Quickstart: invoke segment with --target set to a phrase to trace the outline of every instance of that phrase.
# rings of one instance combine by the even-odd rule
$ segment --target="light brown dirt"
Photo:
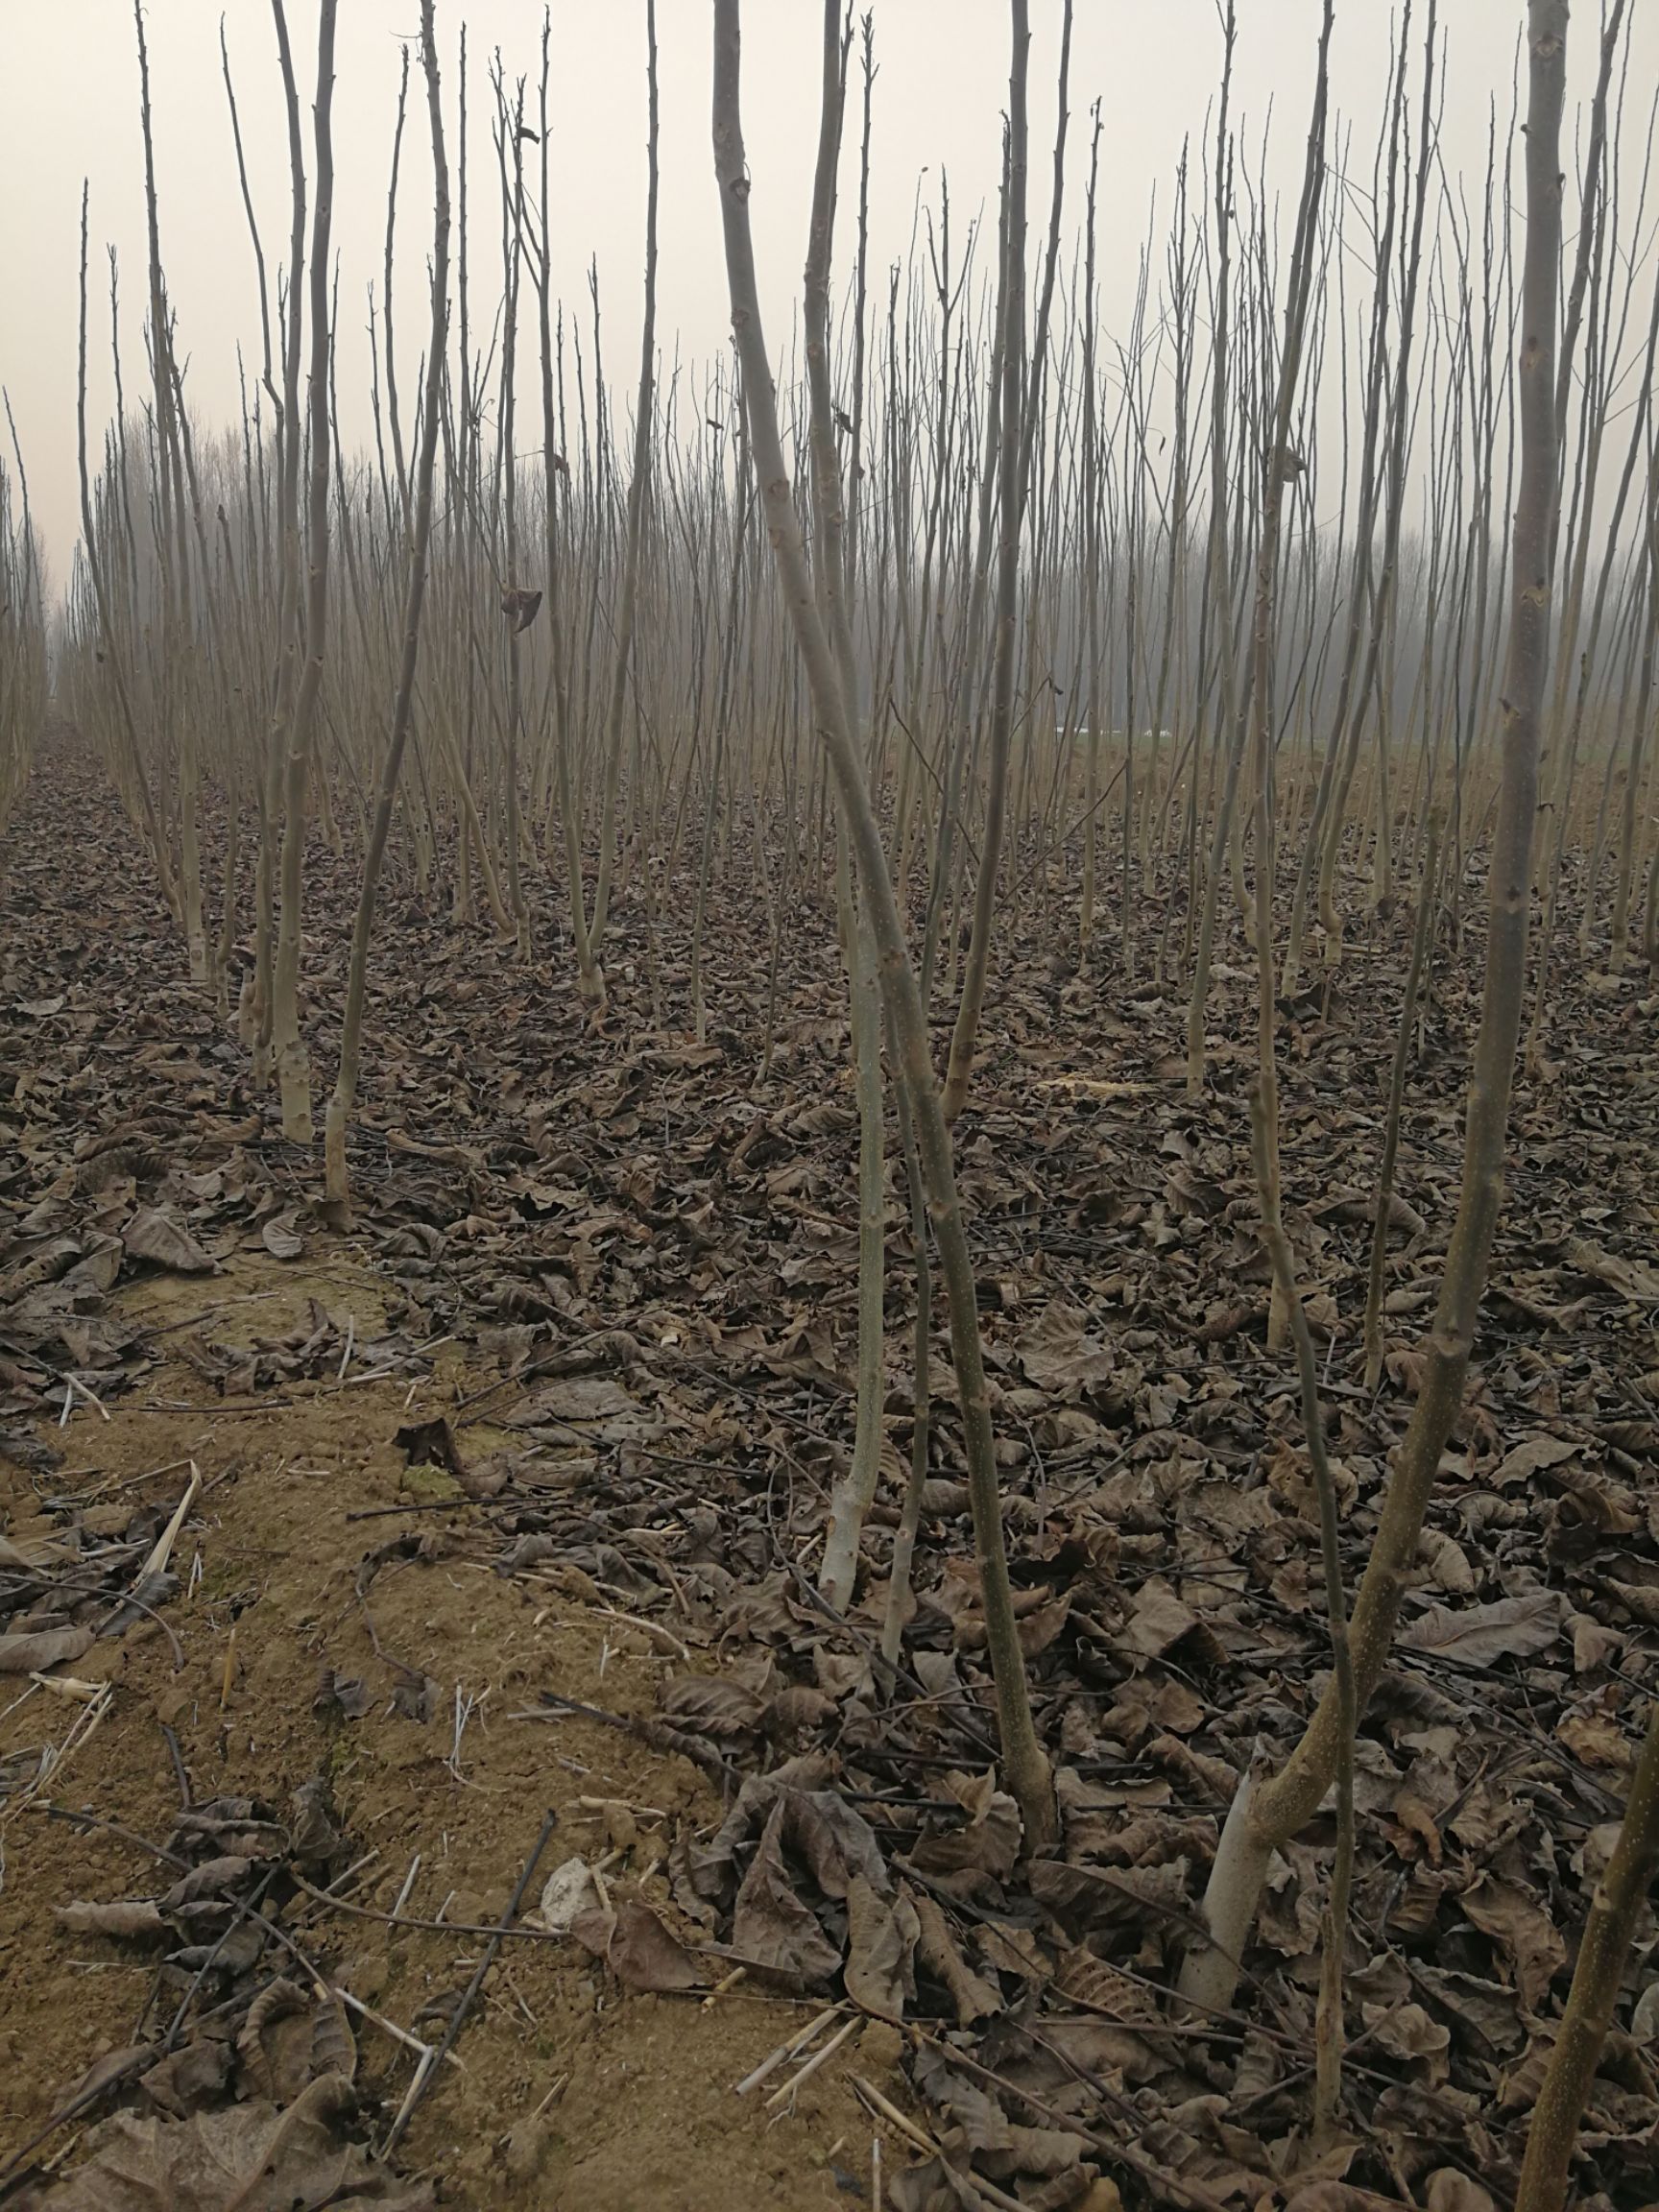
[[[454,1399],[468,1382],[458,1358],[411,1393],[406,1381],[290,1385],[250,1405],[216,1404],[195,1371],[172,1357],[107,1422],[84,1406],[55,1440],[67,1449],[60,1472],[36,1479],[0,1461],[0,1527],[15,1541],[51,1530],[39,1494],[176,1499],[194,1457],[207,1486],[178,1553],[188,1588],[166,1613],[184,1653],[180,1670],[153,1623],[92,1648],[76,1671],[117,1684],[111,1715],[42,1793],[145,1838],[164,1838],[180,1799],[162,1723],[175,1730],[195,1799],[241,1791],[281,1807],[297,1785],[324,1771],[355,1856],[377,1854],[351,1895],[369,1912],[389,1912],[417,1853],[421,1863],[403,1911],[417,1919],[494,1922],[551,1807],[560,1816],[534,1886],[565,1856],[596,1854],[606,1838],[583,1795],[716,1819],[716,1797],[696,1767],[588,1719],[513,1720],[544,1687],[614,1711],[648,1710],[664,1659],[649,1637],[539,1580],[499,1578],[469,1537],[469,1511],[385,1512],[410,1503],[396,1428]],[[712,2000],[623,1995],[588,1955],[566,1942],[509,1940],[441,2079],[405,2139],[408,2165],[437,2174],[445,2202],[589,2212],[701,2212],[714,2206],[810,2208],[861,2201],[871,2129],[846,2083],[847,2065],[880,2066],[883,2051],[850,2047],[809,2082],[795,2112],[773,2118],[732,2085],[810,2013],[738,1986]],[[150,1995],[151,1964],[113,1942],[62,1933],[50,1910],[72,1899],[154,1894],[156,1868],[139,1845],[106,1830],[80,1833],[27,1807],[10,1820],[0,1904],[0,2154],[25,2141],[95,2057],[129,2041]],[[174,1332],[212,1309],[214,1335],[235,1343],[292,1325],[313,1296],[367,1332],[380,1320],[376,1280],[345,1241],[322,1266],[246,1258],[218,1279],[161,1279],[122,1291],[148,1325]],[[401,2026],[469,1980],[480,1938],[314,1909],[287,1915],[325,1970]],[[368,1594],[374,1632],[387,1658],[437,1678],[442,1695],[424,1726],[389,1709],[393,1669],[378,1656],[352,1584],[361,1559],[390,1535],[431,1531],[437,1558],[384,1566]],[[37,1693],[0,1721],[0,1757],[62,1737],[69,1716]],[[395,2109],[414,2061],[372,2027],[361,2044],[366,2084]],[[375,1701],[362,1720],[330,1719],[313,1706],[325,1668],[366,1680]],[[635,1867],[669,1838],[666,1820],[643,1818]],[[453,1766],[455,1693],[479,1699]]]

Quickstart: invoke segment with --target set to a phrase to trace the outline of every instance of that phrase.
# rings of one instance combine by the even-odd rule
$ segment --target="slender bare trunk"
[[[979,1337],[973,1268],[953,1169],[950,1141],[932,1070],[922,1001],[830,642],[819,613],[785,465],[757,289],[748,210],[750,186],[739,118],[739,0],[714,0],[713,139],[733,324],[756,462],[780,579],[871,913],[888,1031],[911,1099],[930,1210],[949,1298],[951,1339],[964,1425],[976,1554],[1007,1779],[1022,1814],[1028,1848],[1043,1848],[1058,1832],[1051,1773],[1034,1729],[1007,1569],[988,1388]]]
[[[1516,2201],[1516,2212],[1561,2212],[1580,2121],[1611,2020],[1634,1933],[1659,1863],[1659,1699],[1650,1705],[1648,1723],[1612,1858],[1595,1889],[1567,2004],[1533,2112]]]
[[[442,382],[447,336],[447,298],[450,210],[432,0],[421,0],[421,55],[426,83],[434,169],[434,229],[431,316],[406,581],[402,646],[391,732],[364,860],[364,873],[353,932],[337,1080],[325,1116],[325,1199],[338,1227],[349,1225],[349,1190],[345,1137],[357,1081],[362,1019],[376,894],[404,753],[411,729],[431,529]]]
[[[655,0],[646,0],[649,124],[644,309],[632,469],[627,503],[622,575],[614,625],[614,653],[606,726],[600,844],[590,939],[595,955],[603,943],[607,923],[613,873],[615,813],[620,766],[624,709],[634,642],[642,519],[650,468],[654,397],[658,193],[658,86]]]
[[[1441,1455],[1461,1402],[1502,1197],[1504,1142],[1525,984],[1540,726],[1549,656],[1551,606],[1550,522],[1555,476],[1553,397],[1561,217],[1560,142],[1568,0],[1528,0],[1529,105],[1527,131],[1527,242],[1520,356],[1522,477],[1514,528],[1509,656],[1503,689],[1503,770],[1492,850],[1485,990],[1469,1088],[1463,1181],[1422,1384],[1393,1472],[1351,1624],[1356,1707],[1362,1712],[1383,1670]],[[1251,1777],[1234,1797],[1203,1904],[1208,1936],[1190,1948],[1182,1975],[1182,1993],[1206,2007],[1230,2003],[1272,1852],[1310,1819],[1334,1777],[1343,1749],[1345,1702],[1334,1682],[1282,1770],[1267,1780]]]

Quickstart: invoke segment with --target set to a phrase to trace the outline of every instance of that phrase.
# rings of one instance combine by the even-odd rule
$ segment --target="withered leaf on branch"
[[[542,592],[520,588],[511,588],[503,590],[501,598],[501,612],[513,623],[516,634],[527,629],[533,621],[541,604]]]

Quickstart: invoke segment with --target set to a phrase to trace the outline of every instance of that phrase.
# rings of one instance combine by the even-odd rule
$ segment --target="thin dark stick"
[[[145,1851],[155,1860],[187,1873],[190,1862],[120,1823],[89,1813],[47,1804],[32,1808],[47,1818],[67,1823],[81,1832],[95,1831],[114,1836]],[[243,1915],[259,1927],[287,1951],[317,1989],[325,1990],[329,1984],[318,1966],[276,1921],[254,1909],[251,1900],[242,1910]],[[288,1875],[302,1887],[307,1887],[290,1866]]]
[[[453,2013],[443,2039],[396,2119],[380,2155],[388,2157],[407,2128],[439,2067],[445,2062],[476,1998],[505,1935],[510,1932],[546,1843],[558,1820],[557,1811],[551,1808],[545,1813],[540,1833],[501,1919],[490,1936],[470,1981]]]
[[[176,2046],[191,2004],[204,1980],[235,1930],[250,1916],[258,1917],[255,1910],[275,1879],[277,1868],[272,1867],[264,1874],[249,1896],[238,1903],[229,1921],[198,1970],[180,2001],[161,2044],[162,2053],[171,2052]]]
[[[551,1719],[564,1712],[576,1715],[635,1736],[657,1749],[685,1757],[701,1767],[714,1781],[739,1788],[743,1777],[721,1755],[695,1736],[644,1718],[615,1714],[544,1690],[540,1693],[546,1713],[530,1712],[509,1715],[509,1719]]]
[[[1143,2153],[1083,2122],[1068,2120],[1063,2124],[1084,2134],[1107,2157],[1116,2159],[1155,2186],[1158,2192],[1198,2208],[1198,2212],[1220,2212],[1220,2200],[1203,2184],[1186,2180],[1161,2167]],[[1046,2126],[1059,2128],[1063,2118],[1054,2106],[970,2057],[919,2029],[915,2031],[918,2041],[940,2053],[951,2067],[961,2070],[974,2080],[1004,2093],[1011,2093]]]
[[[549,1930],[532,1926],[517,1926],[502,1930],[475,1923],[421,1918],[402,1912],[394,1917],[391,1913],[329,1894],[291,1871],[291,1878],[305,1896],[334,1911],[405,1930],[469,1936],[488,1936],[497,1934],[534,1941],[550,1942],[565,1941],[565,1936]]]
[[[171,1726],[161,1723],[161,1730],[175,1771],[180,1794],[182,1810],[189,1811],[192,1805],[192,1791],[176,1732]]]

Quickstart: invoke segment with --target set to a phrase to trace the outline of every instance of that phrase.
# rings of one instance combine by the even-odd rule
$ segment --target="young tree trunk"
[[[421,55],[426,82],[434,167],[434,229],[431,316],[406,583],[402,647],[391,733],[364,860],[364,874],[354,926],[337,1081],[326,1111],[325,1137],[325,1200],[336,1227],[349,1224],[349,1190],[346,1150],[347,1123],[354,1101],[368,964],[377,889],[405,748],[411,728],[433,508],[433,491],[447,330],[447,298],[450,210],[432,0],[421,0]]]
[[[273,985],[271,1041],[280,1094],[284,1137],[307,1144],[312,1137],[309,1061],[300,1025],[299,984],[306,789],[313,733],[321,695],[326,625],[330,430],[328,386],[329,340],[328,263],[333,180],[331,116],[336,0],[322,0],[319,23],[318,72],[314,112],[316,166],[310,276],[311,337],[304,664],[285,738],[284,803],[277,932]]]
[[[860,1128],[857,1382],[854,1452],[847,1475],[834,1488],[819,1585],[828,1600],[844,1610],[853,1597],[863,1521],[875,1495],[880,1463],[884,1365],[884,1139],[877,962],[866,893],[854,897],[846,835],[837,832],[837,901],[850,988],[851,1034]],[[844,488],[836,444],[830,372],[830,287],[848,52],[840,32],[840,0],[826,0],[821,45],[821,119],[804,284],[804,303],[816,567],[815,576],[837,675],[844,716],[862,765],[860,693],[852,630]]]
[[[1303,1420],[1319,1515],[1321,1551],[1339,1723],[1337,1768],[1337,1851],[1323,1926],[1321,1978],[1315,2023],[1314,2143],[1321,2146],[1333,2140],[1337,2126],[1344,2038],[1342,1961],[1354,1861],[1353,1742],[1357,1717],[1335,1484],[1328,1454],[1314,1349],[1282,1211],[1275,1028],[1276,996],[1272,912],[1276,861],[1272,679],[1277,635],[1277,576],[1286,488],[1301,465],[1291,446],[1324,177],[1329,50],[1334,0],[1325,0],[1306,167],[1290,271],[1278,394],[1262,488],[1262,521],[1258,553],[1252,637],[1251,743],[1255,782],[1255,926],[1259,971],[1257,1079],[1251,1102],[1254,1167],[1274,1290],[1295,1350]]]
[[[1400,1126],[1417,998],[1431,934],[1438,891],[1438,853],[1436,826],[1431,823],[1424,860],[1412,943],[1391,1074],[1369,1261],[1367,1301],[1363,1332],[1366,1392],[1375,1393],[1381,1382],[1383,1358],[1382,1307],[1388,1231],[1391,1215]]]
[[[115,631],[99,538],[94,523],[86,454],[85,413],[86,382],[86,284],[89,187],[84,184],[81,229],[79,354],[77,416],[80,490],[84,547],[118,709],[118,718],[140,832],[149,849],[165,901],[177,919],[182,910],[166,839],[141,751],[127,679]]]
[[[852,1041],[859,1121],[858,1186],[859,1235],[857,1374],[854,1446],[850,1468],[833,1491],[819,1580],[821,1595],[845,1613],[854,1597],[860,1536],[878,1483],[883,1432],[885,1239],[884,1131],[880,1042],[880,1002],[874,938],[860,902],[858,912],[849,912]]]
[[[1395,1466],[1351,1623],[1356,1710],[1362,1713],[1385,1664],[1441,1454],[1461,1402],[1502,1197],[1504,1142],[1525,985],[1539,733],[1550,643],[1551,596],[1550,530],[1556,455],[1553,392],[1561,213],[1560,147],[1568,0],[1528,0],[1529,99],[1527,131],[1527,242],[1519,366],[1523,470],[1513,536],[1512,599],[1501,781],[1491,860],[1488,949],[1481,1022],[1471,1072],[1462,1187],[1421,1387]],[[1182,1971],[1182,1993],[1205,2008],[1228,2007],[1272,1853],[1311,1819],[1336,1772],[1343,1746],[1342,1696],[1329,1685],[1304,1735],[1277,1776],[1241,1782],[1226,1822],[1203,1905],[1208,1937],[1192,1944]]]
[[[974,1276],[953,1170],[950,1137],[931,1066],[922,1000],[895,898],[879,827],[851,726],[834,656],[818,609],[785,463],[757,295],[748,211],[750,185],[741,132],[739,0],[714,0],[713,142],[733,325],[755,457],[780,579],[871,914],[888,1029],[911,1100],[935,1235],[947,1287],[952,1348],[962,1409],[977,1559],[1007,1782],[1022,1811],[1028,1848],[1041,1849],[1054,1839],[1059,1825],[1052,1778],[1033,1724],[1006,1561],[988,1388],[979,1340]]]
[[[534,616],[539,596],[518,585],[517,458],[515,441],[517,396],[517,342],[521,272],[525,251],[525,200],[523,180],[523,84],[510,103],[498,54],[493,78],[496,105],[495,141],[502,207],[503,297],[496,470],[499,484],[505,586],[500,609],[507,621],[504,824],[507,896],[519,957],[528,961],[532,950],[530,912],[522,882],[523,843],[520,780],[520,742],[523,731],[520,636]]]
[[[1349,743],[1350,717],[1362,717],[1365,695],[1357,689],[1360,652],[1375,594],[1373,572],[1376,502],[1380,492],[1378,455],[1387,367],[1387,335],[1406,84],[1405,60],[1410,22],[1410,0],[1406,0],[1386,131],[1386,179],[1380,236],[1374,231],[1375,276],[1364,396],[1356,523],[1353,536],[1353,573],[1338,685],[1293,892],[1283,986],[1288,995],[1299,987],[1310,902],[1328,842],[1325,832]],[[1318,920],[1328,932],[1335,930],[1335,916],[1322,907]],[[1344,493],[1348,467],[1348,431],[1344,419]]]
[[[1101,652],[1099,626],[1101,531],[1095,349],[1098,305],[1095,275],[1098,153],[1102,127],[1098,100],[1094,107],[1089,179],[1086,197],[1082,321],[1083,395],[1080,434],[1080,456],[1085,610],[1084,632],[1086,721],[1082,876],[1078,937],[1079,961],[1087,967],[1094,934],[1096,878]],[[1068,743],[1072,717],[1068,715]]]
[[[1061,219],[1072,7],[1067,0],[1063,20],[1050,225],[1029,382],[1025,345],[1025,253],[1027,147],[1028,0],[1011,0],[1012,29],[1007,180],[1007,215],[1002,277],[1003,292],[998,566],[986,809],[975,887],[972,929],[943,1096],[945,1118],[953,1121],[967,1098],[987,976],[1004,824],[1018,638],[1021,540],[1040,397],[1037,390],[1046,340]]]
[[[621,756],[624,708],[633,651],[643,507],[651,462],[654,389],[658,189],[658,89],[655,0],[646,0],[649,117],[644,310],[632,470],[628,493],[622,576],[614,628],[614,654],[607,715],[600,843],[590,941],[595,955],[604,942],[613,875],[615,813]]]
[[[1636,703],[1623,799],[1619,854],[1613,908],[1609,967],[1617,973],[1627,959],[1632,892],[1639,856],[1638,821],[1645,772],[1645,750],[1652,705],[1659,685],[1659,454],[1650,459],[1647,520],[1647,603]]]
[[[208,983],[208,949],[204,918],[199,839],[200,761],[195,692],[197,651],[191,613],[190,569],[182,486],[180,403],[174,364],[172,321],[160,259],[158,206],[155,172],[148,55],[142,7],[134,0],[147,221],[151,361],[155,406],[156,499],[159,525],[157,541],[162,596],[162,724],[176,733],[179,760],[179,901],[194,986]]]
[[[887,1598],[880,1641],[881,1657],[890,1669],[897,1666],[911,1607],[911,1578],[927,1476],[931,1412],[930,1395],[931,1270],[927,1235],[926,1200],[911,1115],[904,1088],[899,1085],[896,1095],[908,1194],[914,1257],[916,1304],[913,1341],[912,1431],[910,1464],[900,1524],[895,1533]]]
[[[1611,2020],[1635,1928],[1659,1863],[1659,1700],[1654,1700],[1612,1858],[1594,1893],[1566,2008],[1533,2112],[1516,2201],[1516,2212],[1561,2212],[1580,2121]]]
[[[1206,1053],[1205,1018],[1221,874],[1230,834],[1238,761],[1233,723],[1236,701],[1232,574],[1228,539],[1226,475],[1232,212],[1232,156],[1228,128],[1236,33],[1236,0],[1228,0],[1223,31],[1224,59],[1215,144],[1214,209],[1216,235],[1212,376],[1211,469],[1212,474],[1210,528],[1206,568],[1206,596],[1214,602],[1211,621],[1216,643],[1219,690],[1215,744],[1226,749],[1227,774],[1210,864],[1205,876],[1187,1028],[1187,1092],[1193,1100],[1202,1094]],[[1193,801],[1191,858],[1196,865],[1203,813]],[[1188,926],[1192,927],[1192,895],[1189,893]],[[1196,793],[1197,760],[1192,777]]]
[[[1425,60],[1411,235],[1404,270],[1399,340],[1393,363],[1382,560],[1374,593],[1369,639],[1345,749],[1341,754],[1333,802],[1324,828],[1318,880],[1319,912],[1327,932],[1326,958],[1334,963],[1340,958],[1341,937],[1334,901],[1335,873],[1346,825],[1347,806],[1367,712],[1374,698],[1381,704],[1393,678],[1392,655],[1383,666],[1383,649],[1390,631],[1405,496],[1405,471],[1409,424],[1410,368],[1429,171],[1433,141],[1432,102],[1437,0],[1429,0],[1424,48]],[[1388,716],[1379,712],[1379,763],[1385,775]],[[1402,26],[1401,69],[1404,77],[1409,7]]]
[[[550,661],[549,693],[554,724],[555,768],[573,943],[581,996],[605,1007],[606,982],[589,934],[582,869],[580,806],[572,771],[569,687],[561,586],[561,507],[569,480],[568,463],[559,451],[555,407],[552,330],[548,99],[551,36],[550,11],[543,22],[539,112],[541,233],[535,270],[538,293],[543,440],[545,562],[544,590]]]

